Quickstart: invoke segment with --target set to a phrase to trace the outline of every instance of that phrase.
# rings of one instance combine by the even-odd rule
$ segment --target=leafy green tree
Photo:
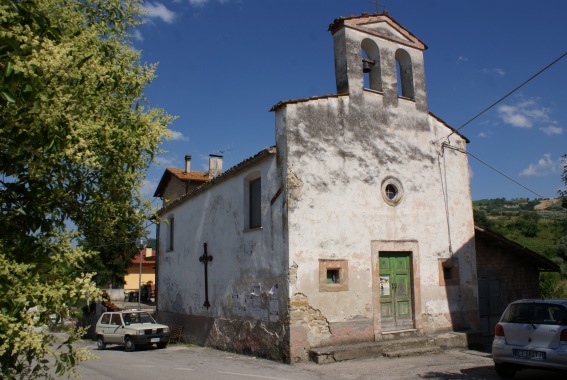
[[[140,234],[149,206],[143,202],[138,190],[145,172],[158,150],[171,119],[163,110],[148,108],[142,91],[153,78],[155,66],[141,63],[139,53],[131,46],[129,33],[140,21],[141,13],[138,0],[0,0],[0,245],[0,378],[48,378],[72,371],[79,361],[88,358],[88,352],[74,347],[75,333],[61,343],[45,328],[61,317],[72,318],[70,310],[96,300],[99,295],[92,273],[85,273],[85,267],[92,268],[101,260],[102,247],[113,247],[106,254],[126,257],[135,237]],[[105,264],[120,266],[114,261],[103,258]]]
[[[562,156],[563,171],[562,175],[562,179],[565,185],[566,185],[566,189],[558,191],[559,196],[562,197],[562,207],[566,209],[567,209],[567,154]]]
[[[525,237],[535,237],[539,231],[539,224],[538,224],[540,217],[536,212],[531,211],[527,212],[522,212],[515,224],[516,226],[521,232]]]
[[[487,214],[485,211],[481,210],[474,210],[473,216],[475,225],[484,227],[490,229],[492,229],[494,223],[489,219]]]
[[[564,235],[556,247],[554,254],[551,260],[558,264],[560,268],[560,274],[542,274],[542,278],[540,278],[540,286],[542,289],[542,294],[547,297],[563,298],[567,298],[567,288],[566,284],[567,274],[567,235]],[[563,155],[563,169],[562,180],[567,186],[567,155]],[[557,192],[562,198],[562,206],[567,209],[567,190],[561,190]],[[563,233],[567,233],[567,219],[563,219],[565,220],[562,227]]]
[[[540,274],[540,288],[542,297],[547,298],[567,298],[567,289],[564,283],[561,279],[561,274],[554,272],[544,272]]]

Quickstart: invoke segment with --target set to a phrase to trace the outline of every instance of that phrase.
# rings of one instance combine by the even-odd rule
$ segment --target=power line
[[[493,166],[484,161],[470,152],[460,148],[452,146],[446,143],[443,143],[443,148],[447,147],[448,148],[455,150],[468,155],[474,158],[489,168],[528,191],[536,195],[540,198],[545,198],[545,197],[534,191],[522,184],[512,178]]]
[[[459,131],[482,115],[511,95],[529,82],[535,78],[548,69],[567,55],[567,51],[560,56],[528,79],[519,85],[502,97],[479,113],[475,116],[453,131],[447,136],[439,139],[434,142],[435,143],[443,139],[447,139],[455,133]]]

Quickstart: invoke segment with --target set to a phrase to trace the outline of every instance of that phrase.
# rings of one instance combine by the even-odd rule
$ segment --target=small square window
[[[327,269],[327,284],[339,284],[340,282],[340,276],[339,278],[340,270],[338,269]]]
[[[453,278],[453,270],[452,268],[448,268],[444,267],[443,270],[443,276],[445,281],[454,279]]]
[[[439,285],[444,286],[459,285],[460,282],[459,277],[459,270],[458,259],[454,258],[449,259],[438,259],[439,277]]]
[[[348,260],[319,259],[319,287],[321,292],[345,291],[348,290]]]

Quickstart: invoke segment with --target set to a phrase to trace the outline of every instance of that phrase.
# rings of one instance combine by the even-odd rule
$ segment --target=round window
[[[400,203],[402,199],[403,193],[403,189],[401,183],[396,179],[392,177],[387,177],[382,183],[382,195],[385,201],[390,205],[394,206]]]

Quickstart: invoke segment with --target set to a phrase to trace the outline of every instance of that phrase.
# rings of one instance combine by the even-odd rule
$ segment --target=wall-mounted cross
[[[203,263],[204,263],[205,286],[205,301],[203,305],[205,307],[208,309],[210,305],[208,298],[208,263],[213,260],[213,256],[209,255],[208,256],[207,247],[207,243],[204,243],[204,251],[203,255],[199,257],[199,261]]]

